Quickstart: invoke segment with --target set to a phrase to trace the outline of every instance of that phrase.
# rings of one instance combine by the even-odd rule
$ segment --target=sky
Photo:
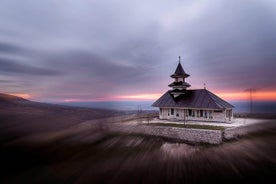
[[[0,0],[0,93],[15,94],[33,100],[51,102],[129,100],[154,100],[167,91],[172,80],[169,76],[173,73],[178,63],[178,56],[181,56],[181,63],[186,73],[192,75],[185,80],[191,84],[191,89],[202,89],[206,82],[206,88],[226,100],[243,100],[249,96],[245,89],[256,88],[255,98],[261,100],[276,100],[276,1],[272,0],[207,0],[141,0],[137,1],[121,0],[45,0],[41,1],[33,0]]]

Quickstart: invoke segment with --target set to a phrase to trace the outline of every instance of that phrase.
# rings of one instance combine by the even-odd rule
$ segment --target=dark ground
[[[14,96],[4,94],[0,94],[0,142],[28,135],[46,132],[55,131],[61,130],[72,126],[87,120],[94,119],[98,119],[115,116],[122,115],[123,112],[112,110],[99,109],[83,108],[73,107],[58,105],[48,104],[30,101]]]
[[[162,138],[137,135],[129,135],[115,134],[109,135],[95,142],[70,141],[70,137],[62,137],[53,141],[24,143],[17,140],[33,134],[38,134],[50,131],[57,131],[77,124],[86,120],[118,115],[118,111],[111,111],[39,104],[19,99],[9,99],[0,96],[0,131],[1,135],[0,150],[0,183],[125,183],[275,183],[276,171],[276,129],[272,129],[253,134],[215,146],[211,145],[189,145],[182,143],[176,143]]]

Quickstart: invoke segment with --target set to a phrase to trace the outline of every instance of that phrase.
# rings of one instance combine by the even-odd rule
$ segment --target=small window
[[[188,109],[188,115],[191,116],[192,116],[192,110],[190,109]]]
[[[200,110],[200,117],[203,117],[203,110]]]
[[[171,109],[171,115],[174,115],[174,109]]]
[[[180,110],[176,109],[176,116],[179,117],[179,111]]]
[[[192,110],[192,117],[195,117],[195,112],[196,111]]]
[[[210,110],[209,115],[209,119],[213,119],[212,112]]]
[[[232,113],[232,111],[230,110],[226,110],[226,117],[231,117]]]

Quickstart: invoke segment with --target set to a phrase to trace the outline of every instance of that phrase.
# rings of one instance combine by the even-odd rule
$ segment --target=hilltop
[[[28,102],[30,101],[23,98],[12,95],[1,93],[0,94],[0,101],[1,105],[3,103],[17,103],[24,102],[22,103],[26,102]]]
[[[110,110],[89,108],[73,107],[61,105],[50,104],[31,101],[23,98],[11,95],[0,93],[0,108],[1,106],[0,117],[1,120],[0,125],[0,140],[11,139],[16,137],[45,132],[53,131],[57,131],[77,124],[84,121],[92,119],[98,119],[122,114],[122,112],[114,110]]]

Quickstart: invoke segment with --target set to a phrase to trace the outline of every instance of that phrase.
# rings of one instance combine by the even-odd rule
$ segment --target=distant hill
[[[27,135],[64,129],[84,121],[93,119],[97,119],[114,116],[122,114],[122,112],[114,110],[109,110],[89,108],[73,107],[62,105],[49,104],[45,103],[35,102],[19,97],[11,95],[0,93],[0,141],[4,139]]]
[[[0,103],[7,103],[22,102],[27,102],[30,101],[23,98],[12,95],[11,95],[0,93]]]

